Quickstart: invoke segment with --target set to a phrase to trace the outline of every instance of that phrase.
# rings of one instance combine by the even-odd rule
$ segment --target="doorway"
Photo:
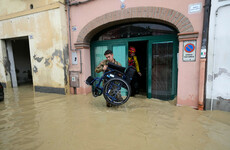
[[[142,75],[139,79],[139,93],[145,95],[149,98],[156,98],[164,100],[170,100],[175,98],[177,91],[177,64],[178,42],[177,31],[173,28],[166,25],[154,23],[130,23],[112,27],[102,31],[97,34],[92,38],[91,45],[91,58],[92,76],[97,76],[94,71],[95,67],[100,61],[104,59],[103,52],[108,49],[112,50],[114,54],[114,58],[120,62],[124,67],[128,67],[128,50],[130,46],[135,47],[136,51],[136,55],[139,63],[139,67]]]
[[[128,65],[128,49],[131,45],[136,48],[136,54],[139,64],[140,70],[142,74],[139,80],[139,91],[141,95],[145,95],[149,98],[155,98],[163,100],[171,100],[175,98],[177,93],[177,62],[178,44],[178,40],[176,35],[161,35],[159,36],[154,36],[135,38],[130,38],[114,40],[96,41],[91,43],[91,57],[92,61],[91,62],[92,68],[95,68],[100,61],[104,59],[103,52],[108,49],[113,50],[115,59],[122,63],[122,66],[127,67]],[[93,69],[92,71],[92,75],[97,76]]]
[[[139,66],[140,71],[142,75],[140,77],[138,74],[138,78],[137,80],[138,84],[138,88],[139,94],[144,95],[148,94],[147,93],[147,81],[146,83],[147,79],[146,77],[147,75],[147,47],[148,41],[133,41],[128,43],[128,47],[132,47],[131,46],[135,48],[136,50],[136,54]]]
[[[6,43],[8,58],[10,62],[10,71],[12,87],[17,87],[23,85],[33,84],[32,79],[31,62],[30,55],[29,42],[28,37],[22,37],[18,38],[10,39],[6,40]]]

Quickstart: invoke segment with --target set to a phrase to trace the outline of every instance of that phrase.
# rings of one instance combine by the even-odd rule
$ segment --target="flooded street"
[[[127,103],[119,107],[111,108],[107,108],[103,96],[95,98],[90,94],[85,96],[49,94],[43,93],[32,92],[32,86],[24,86],[19,88],[5,90],[5,101],[0,103],[0,150],[7,150],[76,150],[151,150],[156,149],[185,150],[230,150],[230,113],[218,111],[198,111],[188,107],[177,107],[170,102],[148,99],[143,96],[138,96],[129,99]]]

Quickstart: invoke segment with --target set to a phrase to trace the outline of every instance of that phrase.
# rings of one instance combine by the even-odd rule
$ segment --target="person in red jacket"
[[[136,49],[134,47],[130,47],[129,49],[129,53],[128,62],[129,66],[134,66],[132,67],[136,68],[137,72],[137,74],[135,74],[132,80],[131,85],[131,91],[132,89],[131,95],[133,96],[138,93],[139,93],[138,84],[138,75],[141,76],[142,76],[142,75],[139,68],[139,64],[136,56],[135,55]]]

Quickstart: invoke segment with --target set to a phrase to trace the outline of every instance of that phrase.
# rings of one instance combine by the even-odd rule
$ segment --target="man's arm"
[[[114,63],[115,64],[121,66],[122,66],[119,62],[115,60]]]
[[[103,62],[99,62],[101,63],[95,68],[95,72],[97,73],[101,73],[99,72],[103,71],[103,68],[106,63],[105,64],[105,60],[101,61]]]
[[[137,72],[138,74],[140,72],[139,65],[138,61],[136,56],[134,56],[134,60]]]
[[[136,56],[135,55],[134,60],[137,72],[141,77],[142,75],[139,68],[139,64]]]

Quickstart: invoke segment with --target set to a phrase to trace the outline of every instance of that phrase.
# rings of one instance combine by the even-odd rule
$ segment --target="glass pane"
[[[95,49],[95,68],[98,64],[99,65],[100,62],[105,59],[104,53],[108,48],[108,46],[97,46]],[[103,74],[103,72],[99,72],[101,73],[96,73],[96,77],[101,77]]]
[[[113,52],[115,60],[116,60],[120,63],[122,63],[120,64],[124,67],[126,67],[126,63],[127,61],[126,56],[126,52],[125,45],[121,45],[119,46],[113,46]]]
[[[152,55],[153,53],[152,60],[152,97],[157,98],[164,99],[168,99],[171,97],[172,93],[171,94],[172,88],[172,70],[173,50],[173,43],[169,42],[171,43],[160,43],[152,44]]]
[[[124,67],[126,67],[127,58],[126,57],[126,52],[125,47],[126,49],[125,45],[120,45],[116,46],[113,46],[113,50],[114,58]],[[123,89],[121,89],[121,95],[123,96],[127,96],[127,90]]]
[[[97,35],[93,38],[93,41],[99,41],[108,40],[125,38],[140,37],[146,36],[161,35],[172,34],[176,34],[177,32],[172,28],[165,25],[160,24],[148,23],[134,23],[130,24],[122,25],[107,29]]]

